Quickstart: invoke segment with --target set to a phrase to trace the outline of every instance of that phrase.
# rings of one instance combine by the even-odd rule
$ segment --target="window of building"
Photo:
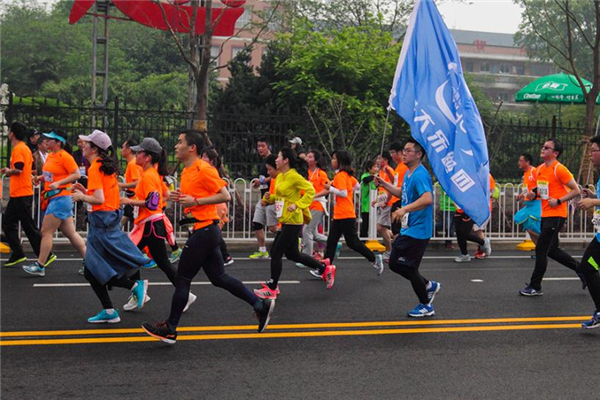
[[[244,47],[233,47],[232,50],[232,59],[236,57],[239,53],[245,49]],[[251,56],[250,59],[248,62],[249,64],[251,61]]]
[[[492,67],[492,72],[495,74],[499,73],[499,66],[497,64],[493,64]]]
[[[517,66],[516,69],[516,74],[519,75],[525,75],[525,68],[522,64],[521,66]]]
[[[220,46],[211,46],[211,58],[216,67],[220,65],[218,56],[221,50]]]
[[[505,102],[509,102],[511,98],[509,93],[505,92],[499,92],[498,94],[498,98],[503,101]]]
[[[509,74],[511,71],[511,66],[508,64],[502,63],[504,64],[500,64],[499,68],[499,72],[503,74]]]
[[[471,72],[471,74],[474,70],[474,66],[473,62],[467,62],[466,64],[466,68],[467,72]]]
[[[244,27],[245,26],[248,28],[251,28],[248,26],[246,26],[251,20],[252,10],[249,8],[244,8],[244,13],[240,16],[236,22],[235,27],[235,28],[239,29]]]
[[[480,64],[480,71],[483,72],[490,72],[490,64],[486,62]]]

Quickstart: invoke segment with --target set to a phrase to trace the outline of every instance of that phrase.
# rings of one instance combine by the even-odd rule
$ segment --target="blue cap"
[[[47,138],[57,140],[63,142],[65,145],[66,143],[66,139],[61,136],[57,134],[53,131],[52,131],[48,133],[42,133],[42,137],[43,136]]]

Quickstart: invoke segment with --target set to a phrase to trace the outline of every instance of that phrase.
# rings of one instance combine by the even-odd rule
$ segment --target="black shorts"
[[[134,209],[131,205],[128,204],[124,206],[123,211],[123,216],[127,218],[132,221],[134,221],[134,217],[133,213]]]
[[[392,220],[391,228],[393,235],[397,235],[400,233],[401,227],[401,223],[399,222],[395,222]],[[401,200],[398,200],[392,204],[390,213],[393,214],[397,209],[401,208]]]
[[[427,247],[429,239],[416,239],[412,237],[404,235],[399,235],[394,241],[392,245],[392,250],[390,256],[390,264],[394,263],[414,269],[418,269]]]

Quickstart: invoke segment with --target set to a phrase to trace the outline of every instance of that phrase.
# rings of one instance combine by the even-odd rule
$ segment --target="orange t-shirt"
[[[181,185],[180,190],[182,194],[193,196],[195,198],[207,197],[219,193],[222,188],[227,186],[226,182],[220,178],[217,170],[209,164],[201,159],[197,159],[191,166],[184,168],[181,174]],[[186,208],[184,212],[191,215],[201,222],[194,223],[194,229],[200,229],[211,224],[219,218],[216,203],[209,205],[198,205]]]
[[[325,189],[325,184],[330,181],[325,171],[319,168],[315,168],[316,169],[308,173],[309,177],[309,181],[313,186],[315,190],[315,193],[319,193]],[[323,212],[324,208],[321,202],[317,200],[314,200],[309,207],[309,210],[315,210]]]
[[[158,192],[159,196],[159,200],[158,204],[162,206],[163,200],[163,193],[162,180],[158,172],[155,168],[151,167],[144,171],[139,182],[138,183],[135,190],[136,200],[145,201],[150,192]],[[160,206],[155,210],[151,210],[146,207],[138,207],[139,209],[138,215],[134,222],[136,224],[152,215],[163,213]]]
[[[164,210],[167,206],[167,194],[169,191],[168,187],[165,181],[164,177],[159,175],[161,179],[162,200],[161,206]]]
[[[379,170],[378,176],[385,181],[394,185],[395,181],[395,171],[388,165]],[[380,186],[379,191],[379,195],[383,194],[387,194],[388,200],[385,206],[391,206],[398,199],[393,196]],[[388,175],[388,171],[392,176],[392,178]]]
[[[358,182],[354,177],[350,175],[345,171],[341,171],[336,174],[332,183],[332,186],[339,190],[347,190],[347,197],[334,196],[334,208],[333,219],[343,219],[356,218],[356,215],[354,207],[353,194],[354,196],[353,189]]]
[[[276,177],[272,178],[271,178],[269,186],[269,191],[270,195],[274,195],[275,193],[276,181]]]
[[[23,142],[19,142],[12,150],[10,162],[10,168],[15,170],[15,163],[23,163],[23,169],[20,174],[10,176],[10,190],[9,194],[11,198],[29,196],[33,196],[33,186],[31,177],[33,161],[33,157],[30,148]]]
[[[100,171],[101,163],[97,157],[88,169],[88,183],[87,185],[88,195],[93,195],[95,190],[103,190],[104,198],[104,203],[100,205],[91,205],[92,209],[92,212],[97,211],[114,211],[119,209],[120,205],[120,199],[118,181],[116,173],[111,175],[106,175]]]
[[[404,178],[408,169],[408,168],[403,162],[399,162],[395,169],[396,176],[397,182],[397,187],[401,188],[403,183]]]
[[[530,169],[524,172],[523,177],[523,184],[529,193],[530,192],[537,186],[537,169],[533,167],[530,167]],[[524,200],[526,201],[530,201],[525,198]]]
[[[135,158],[127,163],[125,174],[125,183],[131,183],[135,181],[139,181],[141,178],[143,172],[143,168],[136,164]],[[132,192],[133,192],[135,188],[130,188],[126,190]]]
[[[537,170],[537,181],[538,195],[542,201],[542,217],[558,217],[567,218],[568,210],[566,202],[559,205],[553,208],[548,204],[548,199],[558,199],[564,196],[569,191],[566,185],[573,177],[571,173],[566,167],[556,160],[548,168],[545,163],[539,166]]]
[[[45,183],[44,188],[45,191],[49,191],[49,185],[54,182],[61,180],[67,177],[72,173],[79,170],[79,168],[73,157],[63,149],[58,152],[49,153],[43,167],[43,174]],[[62,191],[55,197],[71,195],[66,191]],[[60,185],[60,189],[69,188],[70,184]]]

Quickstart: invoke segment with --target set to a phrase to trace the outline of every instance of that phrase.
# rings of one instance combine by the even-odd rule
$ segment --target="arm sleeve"
[[[336,187],[331,186],[330,191],[332,193],[337,196],[344,198],[348,196],[347,190],[341,190],[334,188]]]

